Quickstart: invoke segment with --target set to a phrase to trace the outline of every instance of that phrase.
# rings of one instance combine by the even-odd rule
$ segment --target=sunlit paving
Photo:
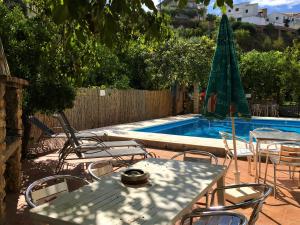
[[[0,225],[300,225],[300,0],[278,1],[214,0],[72,0],[49,1],[45,0],[6,0],[0,2]]]

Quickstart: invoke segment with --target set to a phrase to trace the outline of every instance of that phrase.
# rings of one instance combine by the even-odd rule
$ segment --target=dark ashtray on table
[[[140,169],[136,169],[132,168],[133,169],[128,169],[124,171],[121,175],[121,180],[123,184],[128,185],[140,185],[147,184],[148,182],[149,177],[149,173],[145,172],[144,171]]]

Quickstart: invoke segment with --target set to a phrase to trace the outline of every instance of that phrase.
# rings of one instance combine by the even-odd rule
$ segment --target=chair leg
[[[300,188],[300,169],[298,173],[299,174],[298,177],[298,188]]]
[[[205,197],[206,199],[206,204],[205,202],[206,208],[208,208],[209,194],[210,193],[206,193]],[[300,172],[299,175],[300,177]]]
[[[267,175],[268,168],[269,162],[269,156],[267,153],[266,160],[266,165],[264,179],[264,185],[266,183]]]
[[[289,178],[292,179],[291,166],[287,166],[289,167]]]
[[[251,156],[247,156],[248,162],[248,173],[251,174]]]
[[[226,153],[225,158],[223,162],[223,166],[224,166],[227,160],[227,156],[228,157]]]
[[[274,172],[274,198],[276,198],[276,166],[277,165],[273,164]]]
[[[259,160],[258,164],[259,162],[258,175],[258,184],[260,182],[261,174],[261,154],[259,151]]]

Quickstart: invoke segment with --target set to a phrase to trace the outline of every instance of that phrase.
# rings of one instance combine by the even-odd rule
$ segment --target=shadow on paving
[[[289,180],[288,174],[284,173],[278,173],[278,186],[280,191],[278,191],[278,200],[271,196],[267,199],[256,225],[274,225],[278,224],[287,225],[295,225],[300,224],[300,191],[297,185],[298,174],[296,174],[295,180]],[[24,160],[22,163],[22,188],[18,194],[7,194],[6,198],[7,206],[7,225],[29,225],[33,224],[28,213],[28,208],[23,195],[27,186],[34,181],[41,178],[55,174],[55,169],[57,164],[56,160],[49,159],[42,157],[37,160]],[[255,178],[247,173],[247,161],[239,161],[239,167],[242,174],[241,181],[244,182],[253,182]],[[75,166],[64,170],[61,174],[69,174],[84,177],[88,177],[87,173],[84,171],[82,166]],[[176,152],[148,149],[149,151],[153,151],[158,157],[170,159]],[[226,184],[231,184],[234,182],[233,169],[233,163],[228,171],[226,179]],[[268,183],[272,184],[272,168],[268,173]],[[249,216],[250,210],[241,212]],[[224,160],[219,158],[221,164]]]

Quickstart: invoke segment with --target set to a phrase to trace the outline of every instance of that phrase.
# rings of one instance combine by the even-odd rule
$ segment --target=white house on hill
[[[246,22],[258,25],[262,25],[262,26],[270,24],[273,24],[274,26],[283,27],[288,27],[292,29],[299,29],[300,27],[300,13],[272,13],[268,15],[267,10],[268,9],[264,8],[260,9],[258,3],[250,4],[252,3],[246,2],[245,3],[235,4],[232,9],[230,8],[227,9],[227,15],[234,18],[238,21]]]
[[[286,26],[293,29],[299,29],[300,27],[300,13],[273,13],[268,16],[269,20],[269,24],[270,23],[276,26]]]
[[[235,4],[233,8],[228,8],[227,11],[227,15],[236,19],[239,21],[251,23],[258,25],[266,25],[270,22],[267,21],[267,9],[259,9],[258,3],[252,4],[248,3],[250,2],[244,2],[246,3]]]

